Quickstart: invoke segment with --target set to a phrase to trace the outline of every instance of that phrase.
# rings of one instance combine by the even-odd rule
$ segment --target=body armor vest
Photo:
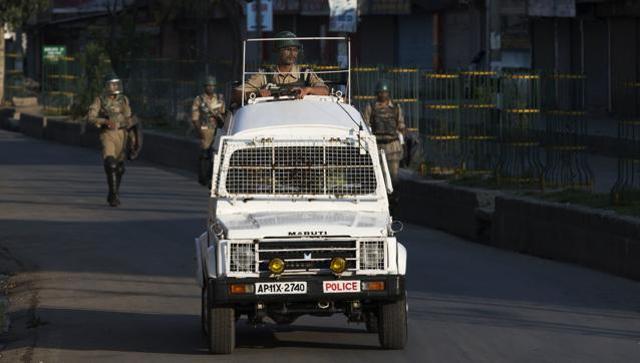
[[[117,95],[115,99],[111,99],[110,97],[100,96],[101,105],[100,112],[100,117],[108,118],[109,119],[117,124],[117,128],[119,128],[127,126],[127,121],[125,116],[126,108],[128,105],[127,99],[122,95]]]
[[[391,107],[387,105],[383,105],[373,104],[372,107],[373,111],[371,123],[371,127],[374,134],[378,137],[383,136],[381,137],[387,138],[391,137],[396,138],[397,134],[398,107]]]
[[[221,109],[220,102],[216,94],[209,100],[207,94],[199,95],[199,103],[200,121],[201,125],[206,126],[213,126],[216,122],[212,123],[211,118],[214,117],[219,117]]]

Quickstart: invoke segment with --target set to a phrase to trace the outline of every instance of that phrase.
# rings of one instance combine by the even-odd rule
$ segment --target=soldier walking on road
[[[123,93],[122,81],[114,74],[105,77],[105,87],[102,95],[96,97],[90,106],[87,118],[89,123],[101,129],[100,138],[102,146],[102,157],[107,178],[108,190],[107,200],[110,206],[115,207],[120,205],[119,195],[119,187],[125,170],[124,163],[125,158],[133,159],[141,149],[141,137],[139,125],[132,114],[128,98]]]
[[[403,113],[401,106],[393,102],[390,97],[390,84],[385,80],[380,80],[376,86],[376,101],[366,106],[363,116],[365,122],[370,126],[373,133],[376,137],[377,144],[380,149],[384,150],[388,164],[393,184],[397,184],[399,166],[402,155],[402,140],[405,129],[405,125]],[[396,198],[391,199],[397,202]]]
[[[216,78],[212,76],[208,76],[203,84],[204,88],[203,94],[199,95],[195,98],[192,106],[191,121],[200,138],[200,144],[201,152],[199,158],[199,167],[198,180],[201,185],[208,185],[211,178],[212,167],[211,150],[215,139],[216,129],[223,127],[225,110],[224,99],[222,94],[215,94]]]

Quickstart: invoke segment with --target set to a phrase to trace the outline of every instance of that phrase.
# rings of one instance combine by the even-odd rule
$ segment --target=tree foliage
[[[2,0],[0,3],[0,24],[8,24],[14,27],[18,27],[24,24],[31,16],[35,16],[39,12],[43,10],[48,6],[49,2],[48,0]]]

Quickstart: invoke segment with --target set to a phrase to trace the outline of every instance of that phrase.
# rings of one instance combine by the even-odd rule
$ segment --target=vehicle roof
[[[358,129],[358,124],[362,122],[363,130],[368,130],[360,114],[353,106],[342,103],[338,105],[334,98],[313,96],[308,96],[301,100],[291,100],[267,102],[259,102],[242,107],[235,113],[229,134],[234,135],[246,131],[263,128],[290,126],[290,127],[309,126],[334,128],[345,130]]]

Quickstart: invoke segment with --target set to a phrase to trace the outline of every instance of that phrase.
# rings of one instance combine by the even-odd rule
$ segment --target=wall
[[[485,14],[476,9],[451,9],[443,13],[442,33],[443,51],[443,61],[444,69],[456,69],[461,68],[466,69],[469,65],[474,57],[482,50],[482,45],[484,37],[484,29],[481,19]]]

